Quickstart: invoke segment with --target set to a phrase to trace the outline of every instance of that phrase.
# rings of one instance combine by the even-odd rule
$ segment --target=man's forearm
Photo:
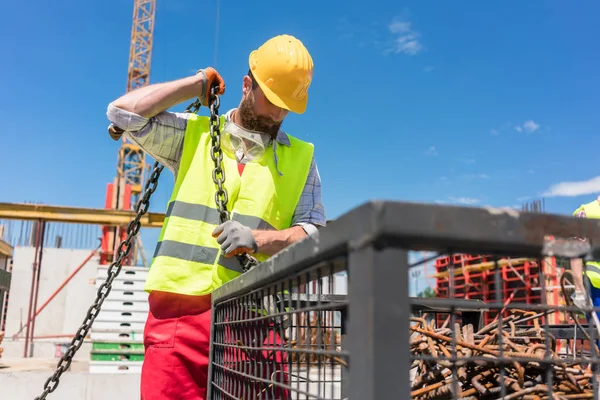
[[[570,261],[571,265],[571,269],[573,273],[574,277],[574,282],[573,282],[577,291],[585,291],[585,288],[583,282],[583,264],[581,259],[573,259]]]
[[[293,243],[305,237],[306,233],[301,226],[295,226],[281,231],[263,230],[253,230],[254,237],[258,246],[259,252],[271,256]]]
[[[202,92],[203,78],[202,73],[170,82],[154,84],[137,89],[122,96],[113,102],[114,106],[130,112],[132,112],[147,118],[150,118],[180,103],[195,97],[200,96]]]

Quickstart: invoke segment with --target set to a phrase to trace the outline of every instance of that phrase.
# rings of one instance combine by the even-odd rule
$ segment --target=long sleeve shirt
[[[124,131],[124,135],[172,172],[177,177],[183,146],[183,139],[190,113],[163,112],[151,118],[147,118],[119,108],[110,103],[107,109],[107,116],[110,122]],[[305,186],[292,218],[292,226],[301,226],[308,235],[316,232],[318,226],[325,226],[326,220],[324,208],[322,203],[321,182],[316,162],[313,158]],[[276,138],[275,145],[290,145],[288,137],[281,130]],[[233,109],[224,115],[229,118]]]

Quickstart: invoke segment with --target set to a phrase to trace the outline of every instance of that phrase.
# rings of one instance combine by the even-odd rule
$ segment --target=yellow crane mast
[[[134,0],[134,9],[128,69],[127,92],[131,91],[149,84],[155,14],[156,0]],[[122,138],[122,144],[118,159],[117,179],[124,179],[124,184],[131,185],[132,195],[131,204],[135,204],[142,190],[144,172],[146,168],[144,152],[137,146]]]
[[[145,154],[140,147],[121,136],[118,128],[111,126],[108,130],[114,139],[121,138],[122,143],[118,154],[117,175],[113,183],[108,185],[105,207],[113,209],[126,210],[133,208],[139,200],[143,188],[147,166],[145,159]],[[133,18],[128,69],[127,92],[131,91],[149,84],[155,16],[156,0],[134,0]],[[103,231],[102,247],[104,256],[100,263],[106,264],[111,262],[116,247],[126,236],[125,230],[112,227],[105,227]],[[137,248],[131,254],[130,264],[135,263]]]

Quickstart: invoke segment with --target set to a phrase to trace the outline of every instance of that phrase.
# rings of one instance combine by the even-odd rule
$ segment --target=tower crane
[[[115,179],[107,185],[105,208],[114,209],[131,209],[137,204],[145,181],[145,174],[148,168],[143,150],[138,146],[125,138],[117,127],[111,126],[108,131],[115,140],[121,139],[121,145],[118,153],[117,172]],[[133,17],[128,68],[127,92],[131,91],[149,84],[153,36],[155,18],[156,0],[134,0]],[[117,227],[103,227],[101,264],[108,264],[113,261],[116,247],[126,236],[125,229]],[[135,264],[138,247],[136,244],[130,255],[129,265]],[[137,245],[142,244],[138,237]]]

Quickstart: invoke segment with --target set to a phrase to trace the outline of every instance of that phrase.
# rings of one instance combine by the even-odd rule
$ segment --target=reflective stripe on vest
[[[212,178],[213,162],[210,154],[211,142],[209,131],[209,121],[207,117],[193,116],[188,120],[178,173],[145,286],[146,291],[158,290],[191,295],[204,295],[243,273],[236,257],[224,258],[215,238],[211,234],[219,222],[219,214],[215,204],[216,187]],[[293,215],[305,184],[313,157],[313,146],[289,135],[291,146],[276,145],[279,175],[275,167],[273,148],[269,146],[262,160],[247,163],[242,176],[238,173],[236,160],[223,154],[224,185],[228,194],[228,209],[232,218],[253,229],[268,230],[279,230],[291,227]],[[253,255],[261,262],[267,259],[267,255],[261,253]]]
[[[169,203],[166,213],[166,217],[174,216],[194,220],[202,221],[209,224],[218,225],[220,220],[218,210],[204,205],[187,203],[175,200]],[[234,214],[231,219],[238,221],[244,225],[250,227],[251,229],[268,230],[275,230],[275,228],[261,218],[249,215]]]
[[[168,240],[164,240],[157,243],[156,249],[153,258],[160,256],[168,257],[196,263],[213,264],[217,261],[217,256],[219,256],[219,264],[230,270],[242,273],[243,271],[240,264],[235,257],[227,258],[220,255],[217,248],[195,245]]]

